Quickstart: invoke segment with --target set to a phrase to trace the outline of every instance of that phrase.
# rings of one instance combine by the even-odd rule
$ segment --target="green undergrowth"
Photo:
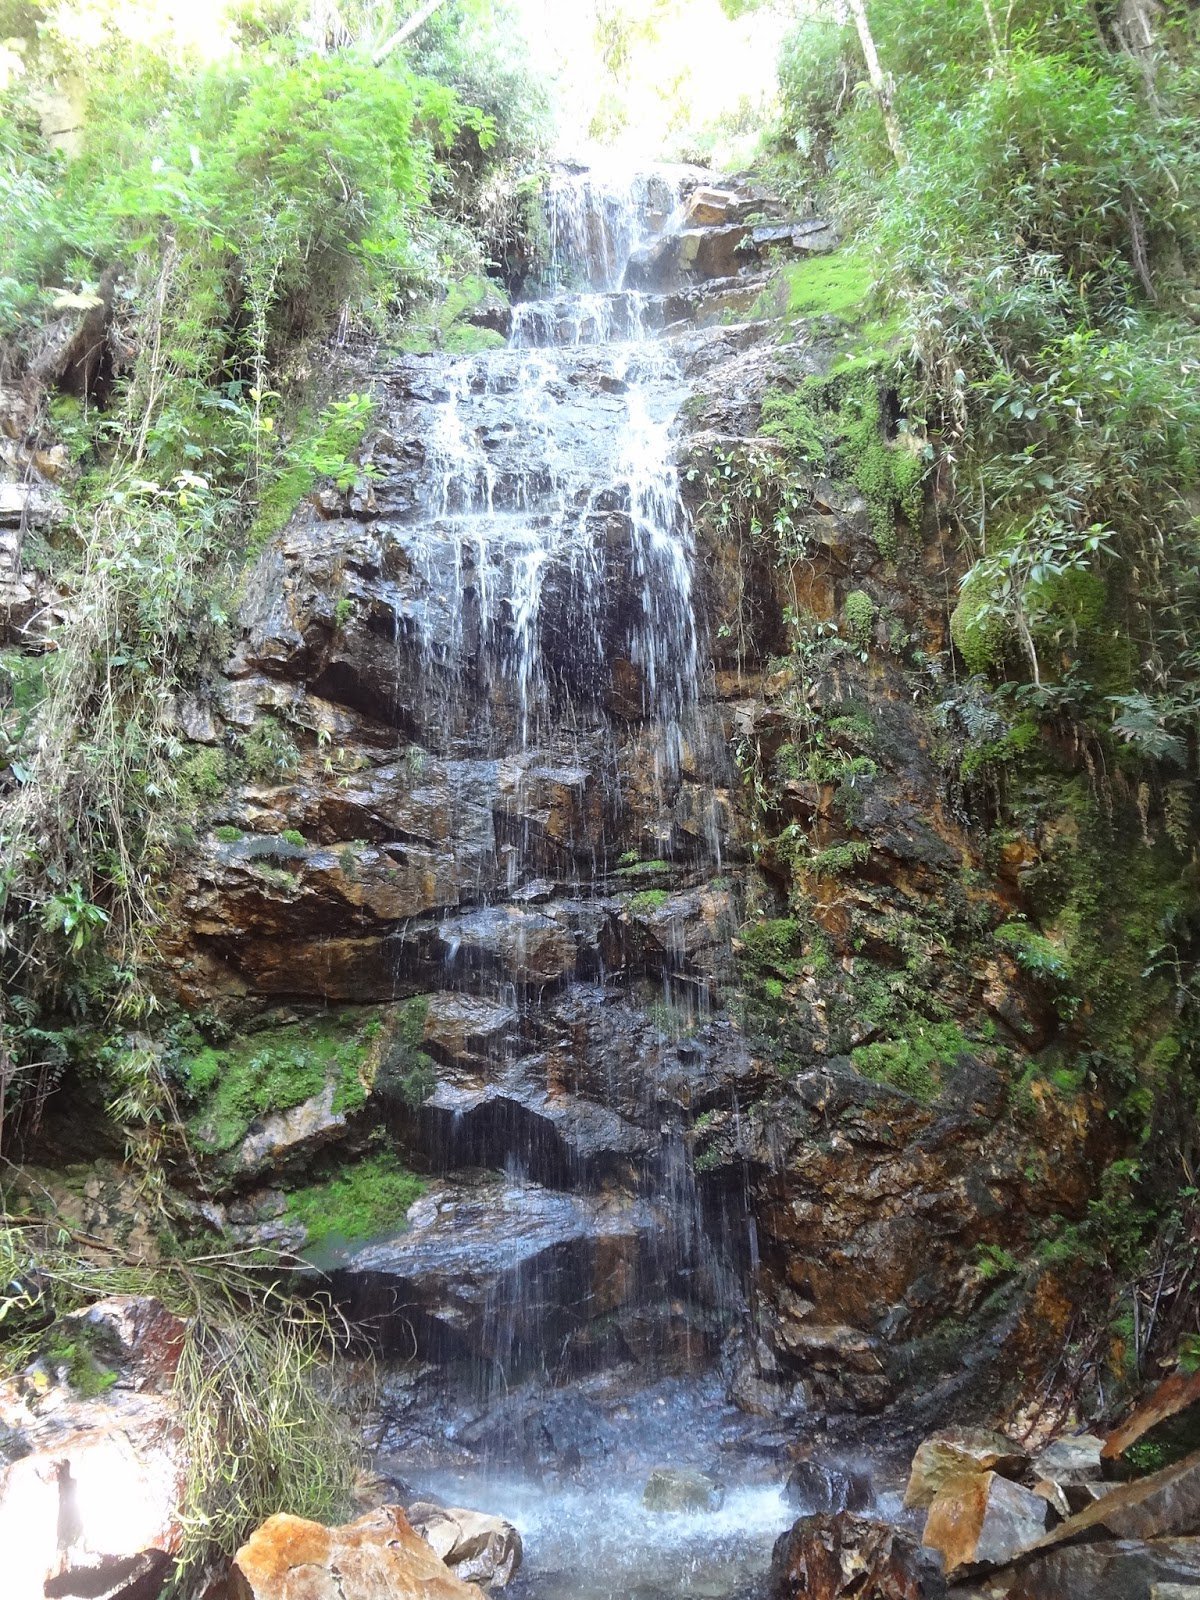
[[[780,440],[795,467],[850,479],[868,501],[873,538],[882,555],[894,561],[900,552],[899,519],[902,515],[911,535],[920,528],[928,447],[905,431],[889,440],[883,409],[889,380],[872,362],[823,377],[805,377],[793,390],[773,389],[763,399],[761,433]]]
[[[458,354],[472,354],[487,349],[503,347],[506,341],[499,331],[476,325],[471,319],[484,312],[504,310],[508,303],[508,296],[494,281],[479,274],[468,274],[449,286],[443,295],[428,303],[415,314],[399,342],[399,349],[411,353],[427,353],[438,350]]]
[[[424,1032],[429,1003],[429,995],[417,995],[400,1004],[387,1059],[389,1079],[397,1084],[402,1101],[412,1110],[416,1110],[437,1087],[437,1067],[432,1057],[424,1048]]]
[[[329,1240],[357,1241],[385,1232],[398,1232],[404,1228],[406,1211],[427,1190],[425,1181],[403,1166],[392,1153],[382,1152],[357,1160],[329,1178],[291,1191],[287,1196],[286,1220],[304,1226],[310,1247]]]
[[[638,892],[631,896],[628,902],[629,910],[635,914],[643,914],[655,912],[663,907],[671,898],[670,891],[663,889],[647,889]]]
[[[863,1076],[899,1089],[923,1103],[930,1103],[936,1098],[959,1057],[975,1048],[955,1023],[919,1023],[904,1037],[857,1047],[850,1055],[854,1068]]]
[[[255,1119],[270,1112],[286,1111],[323,1092],[329,1083],[334,1083],[333,1112],[350,1112],[364,1105],[384,1022],[374,1011],[366,1017],[347,1015],[300,1022],[243,1035],[221,1045],[205,1045],[189,1054],[181,1054],[174,1068],[185,1096],[194,1108],[189,1120],[190,1134],[199,1149],[221,1154],[239,1143]]]

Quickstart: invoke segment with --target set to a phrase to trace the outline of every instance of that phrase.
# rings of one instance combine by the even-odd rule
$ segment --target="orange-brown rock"
[[[930,1506],[921,1542],[941,1555],[947,1577],[972,1568],[1001,1566],[1037,1544],[1045,1533],[1048,1511],[1046,1499],[991,1470],[949,1480]]]
[[[1010,1477],[1018,1477],[1026,1461],[1025,1452],[1004,1434],[991,1430],[979,1428],[948,1430],[932,1435],[920,1444],[913,1458],[904,1500],[905,1508],[928,1508],[938,1496],[958,1480],[994,1472]]]
[[[380,1507],[347,1526],[329,1528],[285,1513],[270,1517],[235,1555],[230,1578],[230,1600],[367,1600],[479,1600],[479,1591],[454,1576],[396,1507]]]

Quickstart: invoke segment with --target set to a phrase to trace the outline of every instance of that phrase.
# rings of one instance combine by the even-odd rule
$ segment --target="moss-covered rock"
[[[274,1113],[285,1113],[316,1099],[327,1098],[329,1115],[341,1118],[363,1106],[372,1087],[386,1037],[384,1013],[374,1008],[364,1012],[342,1012],[260,1029],[217,1044],[201,1044],[180,1054],[174,1069],[184,1095],[193,1107],[188,1125],[192,1140],[199,1151],[222,1155],[240,1145],[256,1120]]]

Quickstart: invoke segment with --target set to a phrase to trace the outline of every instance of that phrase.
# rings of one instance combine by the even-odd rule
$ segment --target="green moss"
[[[868,651],[871,641],[876,612],[874,603],[868,594],[859,589],[847,594],[843,603],[843,614],[847,635],[862,652]]]
[[[899,553],[898,517],[902,514],[915,529],[921,521],[925,467],[925,453],[907,433],[888,441],[883,406],[886,384],[881,372],[870,362],[854,370],[843,369],[823,377],[806,377],[792,390],[772,389],[763,399],[761,432],[781,440],[790,459],[803,466],[844,476],[854,483],[867,500],[875,543],[886,559],[894,560]]]
[[[640,860],[634,860],[626,865],[618,867],[618,875],[625,877],[633,877],[647,875],[655,875],[670,872],[672,868],[670,863],[662,859]],[[622,856],[623,862],[627,858]]]
[[[867,318],[876,285],[874,268],[865,253],[844,249],[826,255],[810,257],[788,264],[781,269],[779,280],[787,291],[786,314],[791,319],[815,316],[831,316],[850,323],[861,323]]]
[[[365,1239],[375,1234],[403,1230],[407,1210],[426,1191],[426,1182],[406,1168],[390,1152],[362,1158],[330,1179],[293,1191],[287,1200],[286,1220],[304,1226],[311,1246],[332,1238],[348,1241]]]
[[[937,1095],[943,1082],[945,1069],[953,1066],[960,1055],[971,1050],[971,1044],[954,1023],[917,1023],[906,1037],[859,1047],[852,1051],[851,1059],[855,1069],[863,1076],[899,1089],[924,1103],[930,1103]]]
[[[1084,776],[1062,783],[1050,781],[1050,803],[1059,806],[1040,864],[1027,877],[1037,921],[1061,952],[1080,1006],[1077,1024],[1091,1050],[1096,1071],[1118,1094],[1153,1085],[1154,1070],[1143,1080],[1152,1051],[1160,1039],[1174,1035],[1177,1025],[1172,974],[1151,960],[1152,953],[1170,941],[1182,911],[1196,908],[1196,890],[1180,877],[1177,857],[1167,842],[1146,847],[1136,815],[1113,819]]]
[[[669,891],[662,889],[648,889],[634,894],[629,901],[629,907],[632,912],[642,914],[658,910],[670,900],[671,896]]]
[[[295,829],[286,829],[281,833],[280,837],[287,842],[299,848],[307,848],[308,842],[303,833]]]
[[[1032,618],[1031,629],[1040,652],[1057,650],[1066,658],[1073,659],[1096,691],[1109,696],[1127,692],[1133,687],[1137,656],[1127,627],[1113,614],[1106,582],[1096,570],[1072,569],[1043,578],[1029,588],[1028,607]]]
[[[1041,736],[1040,725],[1030,717],[1017,719],[999,738],[972,743],[964,752],[960,764],[960,773],[964,779],[970,779],[990,769],[1015,768],[1038,746]]]
[[[806,863],[809,870],[821,875],[836,875],[849,872],[869,859],[871,852],[870,844],[865,841],[844,841],[814,853]]]
[[[795,918],[763,919],[743,926],[739,931],[739,959],[745,965],[761,973],[773,974],[790,979],[798,973],[800,953],[804,931],[801,922]]]
[[[230,787],[231,775],[229,756],[219,746],[199,746],[185,757],[176,770],[176,779],[179,797],[184,808],[194,810],[211,803],[222,797]]]
[[[105,1365],[92,1348],[93,1342],[89,1328],[77,1325],[72,1328],[71,1337],[61,1328],[52,1333],[43,1351],[46,1361],[54,1367],[65,1367],[67,1383],[85,1398],[99,1398],[118,1382],[118,1373]]]
[[[840,713],[829,718],[825,724],[830,736],[847,738],[864,746],[871,747],[875,742],[875,725],[869,714],[864,711],[853,711],[846,713]]]
[[[316,476],[312,467],[304,462],[292,461],[261,491],[256,515],[247,538],[247,554],[254,558],[286,526],[303,500],[314,489]]]
[[[974,568],[966,577],[961,587],[958,601],[950,619],[951,637],[971,674],[996,675],[1003,664],[1007,633],[1004,619],[992,606],[990,585],[985,575]]]
[[[401,1097],[412,1110],[418,1109],[436,1088],[438,1080],[435,1062],[423,1047],[429,996],[420,995],[411,998],[402,1005],[394,1032],[394,1052],[389,1062],[389,1072],[398,1086]]]
[[[322,1092],[331,1080],[336,1085],[332,1108],[339,1112],[354,1110],[365,1102],[372,1045],[379,1032],[379,1017],[374,1013],[357,1021],[338,1018],[322,1018],[244,1035],[222,1045],[208,1045],[179,1059],[175,1069],[187,1099],[196,1107],[188,1126],[198,1147],[221,1153],[238,1144],[256,1118],[269,1112],[287,1110]]]
[[[217,840],[222,843],[235,843],[241,841],[245,836],[243,830],[231,825],[220,825],[213,831]]]

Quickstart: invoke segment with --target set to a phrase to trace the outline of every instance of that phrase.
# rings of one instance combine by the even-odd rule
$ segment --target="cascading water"
[[[394,722],[427,730],[414,758],[452,776],[456,895],[430,923],[396,930],[396,987],[402,996],[440,959],[440,990],[429,998],[423,1035],[440,1066],[436,1085],[398,1117],[398,1137],[433,1168],[436,1180],[401,1232],[328,1259],[345,1270],[352,1310],[372,1320],[388,1353],[416,1357],[386,1383],[380,1456],[427,1489],[513,1515],[529,1536],[532,1592],[544,1597],[690,1593],[739,1594],[786,1517],[779,1494],[778,1442],[727,1404],[713,1363],[730,1329],[744,1322],[753,1242],[743,1193],[706,1203],[687,1134],[700,1106],[733,1103],[747,1054],[736,1029],[712,1007],[731,933],[721,798],[725,740],[709,685],[694,595],[694,549],[675,464],[673,428],[689,388],[659,301],[623,285],[628,259],[666,226],[681,197],[669,173],[608,177],[570,171],[551,183],[546,201],[551,260],[542,296],[513,306],[506,343],[473,355],[409,358],[390,379],[416,416],[417,494],[394,509],[395,564],[406,584],[397,608]],[[718,1470],[721,1449],[738,1450],[740,1485],[724,1514],[661,1519],[639,1507],[648,1466],[663,1462]],[[586,1558],[593,1578],[558,1575]]]

